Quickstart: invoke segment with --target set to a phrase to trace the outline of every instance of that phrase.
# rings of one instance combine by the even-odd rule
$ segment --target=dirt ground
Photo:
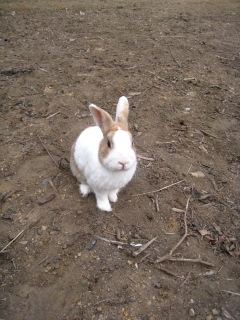
[[[119,1],[113,0],[78,1],[56,1],[2,0],[0,5],[1,33],[1,60],[0,64],[1,94],[1,152],[0,279],[0,318],[6,320],[66,320],[81,319],[105,320],[204,319],[211,320],[240,319],[240,220],[240,97],[240,4],[238,0]],[[127,95],[130,103],[130,125],[139,157],[137,173],[127,187],[120,192],[119,199],[110,214],[97,210],[94,195],[83,198],[79,195],[77,182],[69,170],[70,148],[80,131],[93,123],[87,106],[93,102],[113,115],[120,95]],[[151,240],[147,249],[143,246]]]

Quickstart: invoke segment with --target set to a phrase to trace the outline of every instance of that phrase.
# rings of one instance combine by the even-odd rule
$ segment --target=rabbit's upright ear
[[[90,104],[89,108],[92,115],[94,119],[97,126],[99,126],[103,133],[104,134],[106,134],[110,129],[113,125],[113,121],[110,115],[105,111],[93,104]]]
[[[116,119],[115,121],[123,125],[127,128],[128,128],[128,123],[129,105],[128,100],[125,96],[121,96],[123,97],[120,97],[117,105],[116,112]]]

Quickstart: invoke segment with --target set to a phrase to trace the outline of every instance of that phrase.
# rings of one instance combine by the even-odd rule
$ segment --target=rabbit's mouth
[[[107,170],[115,172],[125,172],[129,170],[134,167],[135,163],[136,162],[131,159],[123,159],[115,160],[112,159],[109,161],[108,162],[106,158],[105,161],[103,163],[104,166]]]
[[[120,170],[127,170],[128,169],[127,166],[128,162],[120,162],[119,160],[119,163],[121,166]]]

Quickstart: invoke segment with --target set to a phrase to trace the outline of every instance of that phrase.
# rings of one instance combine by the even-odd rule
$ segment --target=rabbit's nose
[[[124,170],[126,165],[128,162],[126,160],[125,162],[121,161],[121,163],[119,160],[119,164],[122,166],[122,170]]]

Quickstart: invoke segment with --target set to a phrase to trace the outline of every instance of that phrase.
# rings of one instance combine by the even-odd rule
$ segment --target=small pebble
[[[49,234],[52,235],[56,235],[60,232],[58,231],[53,230],[52,232],[51,230]]]
[[[190,317],[194,317],[195,315],[195,311],[192,307],[189,311],[189,315]]]
[[[215,276],[215,274],[213,270],[210,271],[203,274],[206,278],[214,278]]]
[[[150,307],[152,303],[150,300],[147,302],[147,307]]]
[[[95,309],[99,312],[102,312],[102,307],[97,307],[97,309]]]
[[[209,316],[206,316],[205,320],[213,320],[213,316],[211,315],[207,315]]]
[[[129,299],[130,302],[136,302],[136,297],[135,296],[131,296]]]
[[[217,309],[213,309],[212,312],[212,314],[216,316],[219,315],[219,311]]]

